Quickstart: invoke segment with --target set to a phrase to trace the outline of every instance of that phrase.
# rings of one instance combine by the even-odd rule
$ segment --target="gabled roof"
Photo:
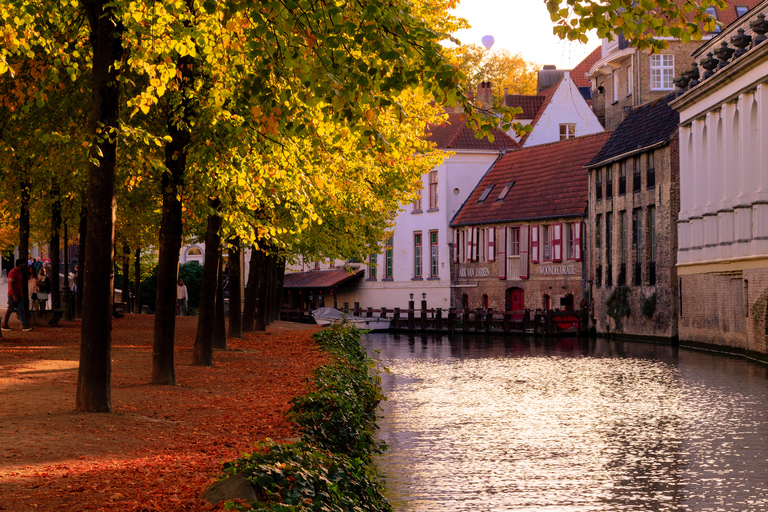
[[[591,85],[590,81],[586,76],[591,68],[602,56],[602,46],[598,46],[584,59],[575,67],[573,69],[570,74],[573,81],[577,87],[590,87]]]
[[[597,155],[589,162],[588,167],[594,167],[606,164],[621,157],[625,157],[653,146],[664,144],[675,134],[679,123],[679,114],[668,103],[677,97],[674,92],[652,102],[631,109],[624,121],[613,131],[610,138]]]
[[[543,99],[540,108],[529,124],[535,128],[536,125],[556,92],[565,79],[565,77],[561,77],[559,81],[554,85],[543,91],[541,95]],[[529,136],[533,132],[528,132],[520,139],[519,143],[521,147],[524,146]]]
[[[477,139],[472,129],[466,126],[466,116],[462,114],[449,114],[447,120],[441,124],[429,125],[427,135],[427,139],[435,143],[438,149],[470,149],[493,150],[513,149],[518,147],[517,143],[504,132],[498,129],[491,129],[495,139],[491,143],[487,138]]]
[[[610,131],[594,134],[563,141],[533,146],[504,154],[481,180],[452,221],[451,226],[471,225],[576,216],[585,215],[588,201],[588,177],[583,168],[597,153],[610,136]],[[478,203],[479,198],[489,186],[494,186],[485,202]],[[497,199],[506,185],[515,182],[502,201]]]

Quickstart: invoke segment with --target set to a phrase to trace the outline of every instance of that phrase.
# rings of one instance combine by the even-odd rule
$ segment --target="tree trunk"
[[[252,332],[255,328],[255,321],[259,289],[261,283],[260,278],[261,269],[265,264],[264,252],[252,245],[252,250],[249,265],[249,272],[244,301],[242,319],[243,317],[242,332]]]
[[[21,167],[21,175],[20,188],[21,186],[20,203],[19,236],[19,258],[26,262],[21,271],[22,277],[22,304],[19,306],[25,309],[25,317],[29,326],[31,326],[31,319],[30,315],[28,287],[29,271],[27,264],[29,257],[29,248],[30,226],[29,212],[31,196],[31,185],[29,173],[27,167]]]
[[[122,285],[121,302],[126,303],[126,309],[130,309],[130,264],[130,249],[128,243],[124,241],[123,246],[122,277]]]
[[[60,238],[59,234],[61,226],[61,209],[60,190],[58,180],[54,179],[52,190],[54,201],[52,206],[51,223],[50,254],[51,265],[50,269],[51,301],[51,308],[55,310],[61,309],[59,269],[60,263]]]
[[[76,410],[95,412],[111,412],[111,347],[112,303],[110,299],[113,277],[113,260],[114,220],[116,205],[115,179],[117,146],[117,122],[119,115],[119,85],[115,63],[122,58],[122,27],[111,3],[105,0],[83,0],[82,4],[88,15],[91,30],[92,60],[92,103],[89,129],[93,137],[88,178],[88,202],[87,237],[89,242],[86,248],[85,261],[79,261],[80,270],[84,275],[82,287],[78,288],[78,296],[82,296],[82,309],[81,346],[76,401]]]
[[[213,364],[212,360],[215,314],[215,300],[218,281],[218,259],[220,240],[219,230],[223,220],[217,215],[209,215],[207,222],[205,257],[200,293],[198,326],[193,351],[193,364],[210,366]],[[218,198],[208,202],[215,212],[220,203]]]
[[[269,298],[269,277],[270,273],[269,271],[274,257],[270,254],[266,254],[264,263],[259,270],[259,281],[257,301],[257,308],[255,322],[255,331],[265,331],[268,324]]]
[[[85,269],[88,232],[88,222],[87,218],[88,208],[85,202],[86,198],[83,198],[80,214],[78,252],[77,271],[75,275],[75,281],[76,291],[74,309],[75,318],[82,318],[83,293]],[[110,243],[110,249],[109,253],[112,254],[112,247]],[[111,266],[108,274],[112,275]],[[114,226],[112,232],[112,239],[114,236]],[[111,293],[111,284],[110,286],[110,295]]]
[[[212,347],[227,350],[226,322],[226,318],[224,294],[224,284],[223,261],[221,250],[219,256],[218,278],[216,294],[214,332],[213,343]]]
[[[275,271],[272,276],[273,286],[272,317],[273,321],[277,321],[280,320],[280,314],[282,306],[282,294],[286,261],[284,257],[278,257],[276,261]]]
[[[137,315],[141,312],[141,301],[140,297],[141,279],[141,264],[140,260],[141,254],[141,249],[136,247],[134,258],[134,281],[135,285],[134,308]]]
[[[178,269],[183,230],[181,193],[183,188],[187,154],[186,150],[190,140],[190,132],[185,124],[187,100],[182,100],[181,122],[178,120],[175,112],[171,113],[171,117],[168,123],[168,130],[172,140],[165,146],[165,165],[168,171],[163,173],[161,183],[163,201],[159,247],[154,329],[152,383],[159,384],[175,385],[174,356]],[[185,88],[186,75],[190,72],[191,59],[182,57],[179,61],[179,66],[182,71],[182,92]]]
[[[240,237],[234,237],[232,241],[232,247],[229,252],[229,337],[236,338],[242,338],[243,329],[241,311],[241,284],[242,280],[241,273],[241,260]]]

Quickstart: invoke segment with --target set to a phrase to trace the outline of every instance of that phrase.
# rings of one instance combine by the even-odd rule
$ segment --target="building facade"
[[[559,309],[579,309],[584,297],[583,237],[587,203],[587,177],[582,167],[590,162],[610,135],[603,132],[563,141],[524,148],[505,154],[482,179],[451,223],[453,230],[453,249],[451,271],[452,289],[451,308],[489,308],[509,311]]]
[[[759,6],[711,40],[696,53],[699,77],[681,77],[682,94],[670,104],[680,113],[681,202],[678,224],[679,247],[677,256],[681,290],[680,339],[688,342],[722,346],[765,359],[768,300],[768,45],[764,41],[768,26],[764,18],[768,13],[768,2],[762,2]]]
[[[676,222],[679,209],[679,148],[677,135],[678,113],[668,105],[675,95],[670,95],[631,110],[626,118],[611,135],[609,140],[587,167],[589,175],[589,225],[587,231],[588,281],[591,294],[590,309],[595,327],[599,333],[617,332],[633,335],[676,338],[679,306],[676,267],[677,235]]]

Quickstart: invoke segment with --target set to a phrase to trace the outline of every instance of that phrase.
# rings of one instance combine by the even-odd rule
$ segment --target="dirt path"
[[[197,317],[178,317],[176,361],[177,386],[149,386],[154,315],[129,315],[114,322],[112,360],[112,414],[86,414],[73,411],[79,354],[79,323],[65,323],[61,328],[42,328],[29,332],[4,332],[0,342],[0,510],[203,510],[203,504],[196,499],[218,472],[222,462],[233,459],[263,438],[284,439],[295,435],[284,417],[291,398],[306,389],[306,379],[322,361],[309,336],[318,327],[280,322],[272,325],[266,333],[254,333],[241,340],[229,339],[229,351],[215,351],[213,368],[191,366],[191,360]]]

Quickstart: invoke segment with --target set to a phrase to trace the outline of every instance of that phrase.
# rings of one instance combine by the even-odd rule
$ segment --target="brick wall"
[[[679,334],[681,342],[689,341],[747,350],[747,322],[742,273],[737,271],[728,273],[712,273],[681,276],[681,286],[682,308],[679,324]]]

